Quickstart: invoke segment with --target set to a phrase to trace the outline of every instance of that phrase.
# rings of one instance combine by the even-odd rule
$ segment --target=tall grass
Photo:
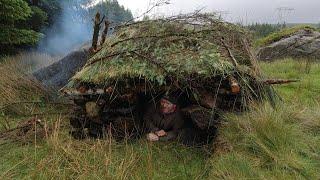
[[[283,99],[276,109],[271,108],[268,104],[262,105],[253,105],[250,111],[242,115],[229,114],[225,116],[222,127],[220,129],[220,137],[223,143],[218,144],[217,154],[211,159],[213,168],[210,174],[210,178],[215,179],[320,179],[320,160],[320,110],[320,63],[312,62],[309,70],[307,60],[301,60],[283,59],[285,60],[276,61],[269,63],[264,62],[260,64],[262,70],[267,78],[284,79],[299,79],[301,82],[276,86],[274,87]]]
[[[50,90],[43,87],[42,84],[32,77],[31,73],[38,68],[42,67],[53,62],[55,60],[49,56],[44,54],[34,53],[24,53],[11,57],[7,57],[0,59],[0,120],[1,118],[0,126],[0,130],[9,128],[17,122],[11,119],[10,120],[10,116],[18,117],[16,116],[29,116],[32,114],[43,114],[45,105],[54,93]]]
[[[12,104],[11,109],[16,112],[19,112],[23,104],[19,104],[19,102],[25,102],[38,100],[39,97],[44,97],[48,91],[42,87],[40,83],[33,79],[27,71],[26,73],[26,67],[23,63],[18,61],[14,59],[6,58],[0,65],[0,73],[1,71],[0,80],[0,107],[3,107]]]
[[[225,117],[224,125],[221,127],[220,134],[232,147],[230,152],[224,152],[212,159],[213,168],[211,172],[211,177],[215,178],[236,179],[252,178],[269,179],[319,179],[320,161],[319,163],[320,153],[319,149],[320,145],[320,130],[318,125],[320,117],[319,114],[308,114],[293,106],[283,106],[273,109],[268,105],[260,106],[253,107],[251,111],[240,116],[230,114]],[[313,131],[310,130],[311,123]],[[311,133],[319,131],[317,134]]]
[[[34,52],[22,52],[14,56],[10,56],[0,59],[0,62],[6,61],[7,62],[14,62],[24,66],[24,72],[30,72],[28,73],[35,71],[39,69],[47,66],[57,61],[62,58],[59,56],[52,56],[48,54],[44,53]]]
[[[67,127],[63,128],[65,123],[64,117],[56,117],[57,121],[53,127],[53,132],[49,138],[26,146],[18,146],[14,144],[7,144],[0,147],[0,151],[3,155],[1,159],[4,163],[0,164],[0,177],[20,178],[33,179],[46,179],[50,178],[55,179],[160,179],[164,178],[173,179],[202,179],[206,177],[208,169],[206,159],[201,149],[188,148],[174,142],[157,144],[147,142],[143,139],[134,141],[117,142],[112,139],[95,140],[89,139],[78,141],[72,138],[68,134]]]

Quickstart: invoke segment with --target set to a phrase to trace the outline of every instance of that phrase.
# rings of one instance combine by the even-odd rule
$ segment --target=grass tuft
[[[269,105],[253,107],[251,111],[240,116],[230,114],[225,117],[225,122],[220,131],[221,136],[225,138],[227,142],[232,145],[232,151],[215,157],[212,162],[213,166],[211,176],[215,178],[229,178],[233,179],[258,177],[263,178],[271,177],[277,179],[286,173],[286,177],[295,178],[318,179],[319,175],[317,172],[320,166],[318,160],[320,157],[317,147],[319,147],[319,137],[310,132],[308,125],[311,121],[316,124],[320,116],[312,119],[310,117],[305,123],[305,119],[300,117],[299,110],[291,106],[287,107],[281,106],[274,110]]]

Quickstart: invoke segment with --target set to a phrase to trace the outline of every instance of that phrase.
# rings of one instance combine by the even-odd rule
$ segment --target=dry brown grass
[[[34,53],[30,53],[26,54],[20,54],[16,56],[3,58],[0,62],[0,112],[7,112],[17,114],[25,114],[26,111],[30,113],[34,111],[35,104],[41,103],[48,99],[52,94],[53,92],[42,86],[42,84],[36,80],[31,76],[31,72],[48,64],[52,63],[55,60],[49,56],[44,54]]]
[[[21,65],[23,65],[24,71],[25,72],[32,72],[37,70],[43,67],[45,67],[57,61],[63,57],[57,56],[52,56],[48,54],[44,53],[34,52],[23,52],[14,56],[4,58],[5,61],[18,63]]]
[[[10,106],[10,110],[17,113],[21,112],[21,110],[29,109],[27,102],[39,101],[39,97],[46,97],[48,92],[45,88],[43,88],[41,84],[32,78],[26,71],[26,67],[23,63],[13,59],[8,58],[0,64],[0,70],[1,74],[0,77],[0,107],[7,109],[8,106]]]

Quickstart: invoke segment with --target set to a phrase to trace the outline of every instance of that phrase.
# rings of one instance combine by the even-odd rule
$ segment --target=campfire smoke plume
[[[39,46],[39,50],[46,52],[52,55],[65,55],[69,52],[73,50],[81,45],[85,42],[89,41],[91,36],[91,31],[90,20],[85,19],[88,12],[85,6],[77,3],[73,3],[69,1],[60,1],[61,10],[61,14],[56,20],[53,26],[46,31],[47,36],[40,42]]]

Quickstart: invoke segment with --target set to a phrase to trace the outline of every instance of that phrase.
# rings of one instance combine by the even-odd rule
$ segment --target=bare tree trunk
[[[105,27],[103,32],[101,36],[100,46],[101,44],[101,47],[104,43],[106,39],[106,37],[108,33],[110,22],[107,20],[105,20]]]
[[[39,0],[32,0],[32,5],[34,6],[38,6],[39,2]]]
[[[92,50],[95,51],[97,50],[98,41],[100,28],[101,24],[103,21],[105,17],[102,18],[102,20],[100,20],[101,18],[100,19],[100,14],[98,11],[95,17],[94,24],[94,29],[92,41]]]

